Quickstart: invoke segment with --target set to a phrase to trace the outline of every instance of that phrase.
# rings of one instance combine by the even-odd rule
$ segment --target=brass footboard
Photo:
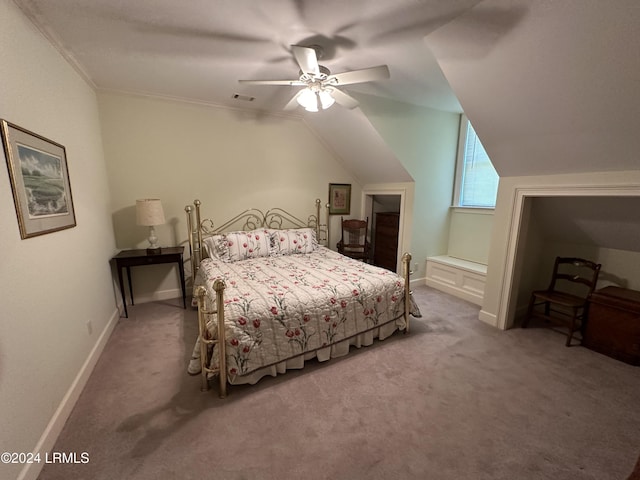
[[[225,285],[224,281],[218,279],[214,283],[213,288],[216,293],[215,306],[215,310],[208,310],[206,303],[206,299],[207,293],[205,287],[201,286],[197,287],[195,293],[198,305],[198,319],[200,339],[201,385],[201,392],[209,391],[208,374],[218,374],[220,391],[219,394],[220,398],[226,398],[226,385],[227,381],[226,374],[226,344],[224,322],[224,293]],[[212,336],[207,327],[207,316],[216,314],[216,319],[217,327],[215,331],[215,336]],[[209,351],[214,349],[217,344],[218,362],[217,368],[210,368],[210,358]]]
[[[209,374],[218,375],[219,385],[219,398],[225,398],[227,386],[226,353],[226,347],[224,309],[224,291],[226,287],[224,281],[217,279],[214,283],[213,288],[216,294],[214,310],[210,310],[206,302],[207,292],[205,286],[198,286],[194,293],[197,299],[198,311],[198,320],[200,339],[201,391],[205,392],[209,390]],[[410,328],[411,295],[410,282],[410,268],[411,256],[408,252],[402,256],[404,283],[404,304],[405,334],[409,334]],[[216,315],[216,327],[213,337],[207,326],[207,318],[211,315]],[[212,356],[217,344],[217,350],[218,360],[216,369],[210,367]]]

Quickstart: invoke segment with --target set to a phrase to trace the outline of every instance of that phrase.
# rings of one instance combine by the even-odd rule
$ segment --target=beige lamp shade
[[[147,226],[151,226],[160,225],[165,223],[165,218],[162,205],[160,199],[140,199],[136,201],[136,219],[138,225]]]
[[[157,254],[161,252],[161,248],[157,244],[158,238],[155,231],[155,226],[160,225],[165,223],[165,218],[161,202],[159,199],[141,199],[136,201],[136,220],[138,225],[147,226],[149,227],[149,246],[147,249],[147,254]]]

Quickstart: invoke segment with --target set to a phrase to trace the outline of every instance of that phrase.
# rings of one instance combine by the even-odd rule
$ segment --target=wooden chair
[[[352,219],[345,219],[341,217],[342,232],[341,239],[337,244],[338,252],[348,257],[368,262],[370,257],[370,245],[367,238],[368,226],[368,216],[366,220]]]
[[[578,328],[582,332],[584,327],[587,313],[587,299],[595,288],[601,265],[585,259],[570,257],[556,257],[552,277],[549,287],[545,290],[540,290],[532,292],[526,317],[521,328],[526,328],[531,318],[540,318],[552,323],[563,326],[569,329],[565,346],[570,346],[574,333]]]

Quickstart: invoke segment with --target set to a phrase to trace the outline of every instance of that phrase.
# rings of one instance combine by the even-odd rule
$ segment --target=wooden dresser
[[[633,365],[640,365],[640,292],[613,286],[609,286],[596,291],[589,298],[588,316],[582,344],[588,348]]]
[[[375,214],[374,252],[373,264],[396,272],[397,264],[398,241],[399,227],[399,213],[379,212]]]

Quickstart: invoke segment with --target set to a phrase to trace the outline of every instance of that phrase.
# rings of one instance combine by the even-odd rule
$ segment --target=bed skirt
[[[228,383],[232,385],[255,384],[265,376],[275,377],[291,369],[303,369],[306,361],[316,358],[320,363],[335,358],[346,356],[349,352],[351,346],[358,348],[372,345],[376,339],[381,341],[389,337],[397,330],[404,330],[406,325],[404,318],[400,318],[377,327],[355,335],[349,338],[328,346],[296,356],[275,364],[267,366],[241,376],[228,374],[227,379]],[[187,371],[190,375],[200,374],[199,338]]]

